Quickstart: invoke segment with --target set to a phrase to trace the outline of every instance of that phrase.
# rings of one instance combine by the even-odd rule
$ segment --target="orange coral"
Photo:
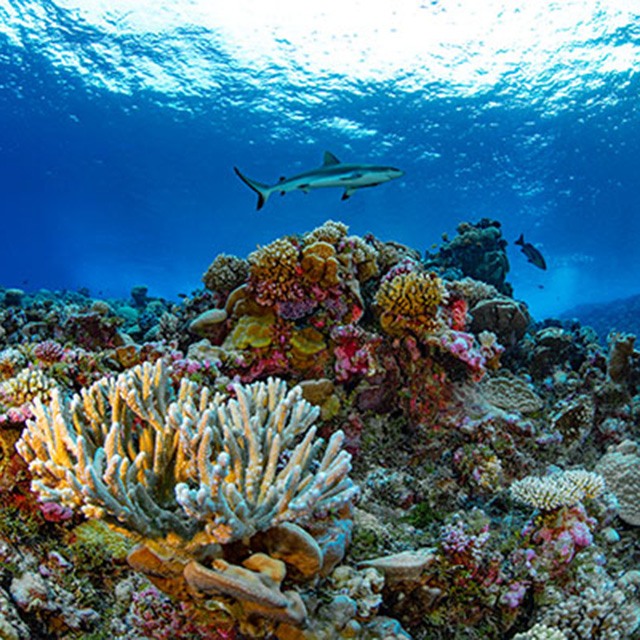
[[[304,279],[312,283],[316,283],[324,287],[331,287],[339,284],[339,277],[338,273],[339,267],[335,249],[330,243],[319,241],[306,246],[303,250],[301,264]]]
[[[303,296],[302,288],[298,280],[301,270],[299,262],[299,248],[288,238],[282,238],[256,250],[248,256],[249,268],[249,287],[259,303],[265,306],[271,306],[279,302],[298,300]]]

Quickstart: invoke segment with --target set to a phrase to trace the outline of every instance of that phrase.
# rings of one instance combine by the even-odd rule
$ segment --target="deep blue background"
[[[177,47],[201,47],[200,55],[216,60],[219,76],[209,88],[195,90],[187,78],[175,78],[180,90],[163,91],[129,83],[127,92],[108,85],[109,75],[117,83],[117,72],[96,57],[85,73],[51,55],[52,47],[90,57],[96,40],[112,46],[103,33],[54,3],[41,3],[43,28],[35,31],[15,17],[32,15],[39,3],[0,1],[0,21],[14,26],[20,42],[0,31],[0,209],[1,215],[0,286],[63,288],[89,287],[93,293],[126,294],[133,285],[148,284],[151,294],[171,296],[197,288],[201,275],[218,252],[245,254],[283,234],[310,230],[329,218],[345,221],[356,234],[368,232],[424,250],[440,240],[443,231],[452,236],[459,222],[488,216],[501,221],[508,241],[515,295],[528,301],[537,316],[553,314],[577,304],[636,294],[640,288],[640,217],[638,191],[640,180],[640,74],[632,68],[589,72],[590,82],[571,82],[572,69],[550,69],[548,77],[528,87],[504,75],[487,91],[468,93],[433,83],[404,90],[393,80],[365,83],[323,77],[304,85],[271,68],[243,69],[198,27],[176,29],[169,40],[121,36],[120,49],[152,51],[158,65],[176,55]],[[255,196],[232,173],[233,164],[258,181],[269,182],[318,165],[326,148],[345,161],[391,164],[407,171],[403,179],[355,194],[351,200],[342,203],[337,189],[273,198],[260,213],[255,211]],[[587,44],[640,48],[637,21],[607,31],[606,40]],[[521,232],[544,252],[550,269],[545,273],[530,266],[512,243]],[[369,133],[340,125],[347,121],[359,122]],[[93,81],[101,73],[107,81]]]

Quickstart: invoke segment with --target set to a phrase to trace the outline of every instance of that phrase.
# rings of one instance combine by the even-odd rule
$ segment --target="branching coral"
[[[576,583],[576,592],[567,594],[564,590],[552,587],[548,589],[546,594],[547,606],[543,607],[542,623],[560,629],[568,640],[581,640],[585,638],[596,640],[623,639],[631,636],[640,623],[640,615],[637,602],[631,597],[630,590],[623,580],[614,581],[599,567],[592,571],[579,570]]]
[[[586,498],[594,498],[601,494],[604,489],[604,478],[599,474],[579,469],[565,471],[542,477],[528,476],[511,484],[510,490],[513,497],[518,501],[544,511],[548,511],[564,506],[571,506]]]
[[[100,517],[132,533],[180,547],[192,545],[197,534],[198,544],[228,543],[284,522],[308,520],[315,510],[335,509],[351,501],[356,490],[348,478],[349,455],[341,450],[342,432],[333,435],[321,460],[317,460],[322,443],[312,425],[319,411],[302,399],[299,387],[287,392],[285,382],[273,380],[234,389],[237,398],[229,399],[183,380],[176,398],[172,393],[166,367],[159,360],[154,367],[146,362],[114,378],[104,378],[68,401],[54,390],[51,405],[36,401],[34,415],[17,448],[28,463],[34,478],[33,487],[45,499],[80,508],[89,516]],[[304,434],[302,441],[294,445],[296,438]]]

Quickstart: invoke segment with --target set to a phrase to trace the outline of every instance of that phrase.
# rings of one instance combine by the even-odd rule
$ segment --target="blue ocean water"
[[[3,243],[0,253],[0,285],[27,289],[88,287],[94,295],[126,295],[133,285],[146,284],[151,294],[172,297],[200,286],[200,276],[219,252],[244,255],[282,235],[310,230],[328,219],[342,220],[357,234],[370,233],[424,250],[440,242],[443,231],[453,236],[458,223],[488,217],[499,220],[508,243],[515,297],[526,300],[536,317],[559,313],[576,305],[639,294],[640,180],[640,4],[623,0],[508,1],[405,2],[389,3],[354,0],[311,2],[240,0],[233,1],[69,0],[32,1],[0,0],[0,205]],[[262,211],[255,211],[255,195],[232,173],[234,164],[252,178],[269,183],[319,165],[326,149],[345,161],[390,164],[405,170],[404,178],[360,192],[344,202],[335,188],[271,199]],[[529,264],[513,242],[520,233],[543,252],[549,268],[544,272]]]

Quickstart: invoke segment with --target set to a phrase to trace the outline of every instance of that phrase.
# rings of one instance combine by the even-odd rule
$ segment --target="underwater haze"
[[[424,251],[454,235],[457,224],[486,217],[500,221],[507,242],[515,297],[526,300],[536,318],[560,313],[577,305],[639,294],[640,279],[638,186],[640,177],[640,4],[621,0],[398,2],[328,0],[316,2],[237,0],[233,2],[124,0],[64,0],[39,2],[0,0],[0,185],[2,216],[1,285],[31,290],[88,287],[94,295],[126,295],[134,285],[148,285],[150,294],[173,298],[200,286],[200,276],[218,252],[245,255],[285,234],[309,231],[329,219],[344,221],[355,235],[370,232],[383,240],[395,240]],[[273,197],[257,212],[255,194],[233,174],[234,165],[251,178],[269,184],[320,165],[326,150],[344,162],[390,165],[405,171],[401,178],[356,193],[344,202],[337,188]],[[545,255],[546,272],[529,263],[514,242],[521,234]]]

